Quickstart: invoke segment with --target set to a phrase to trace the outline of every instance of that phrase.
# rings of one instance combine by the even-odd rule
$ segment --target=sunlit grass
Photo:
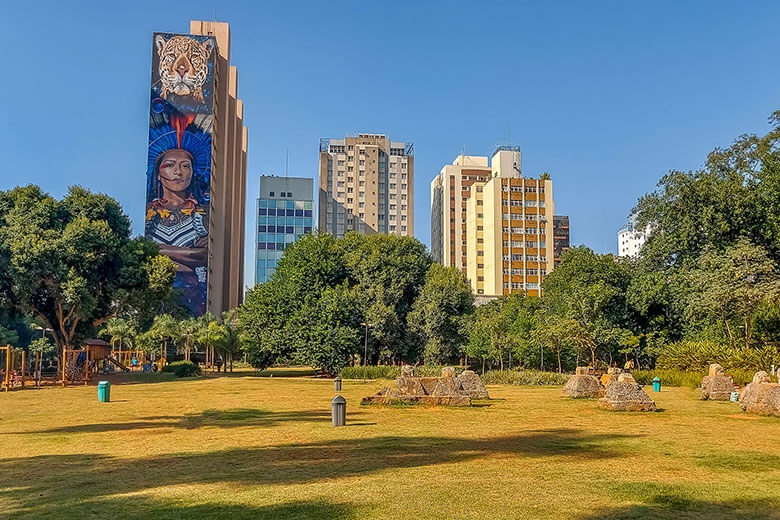
[[[577,519],[680,518],[777,518],[780,496],[776,483],[780,480],[780,419],[745,415],[735,403],[700,401],[694,389],[667,388],[652,394],[662,413],[613,413],[597,409],[594,401],[564,399],[560,387],[489,386],[493,399],[473,408],[358,406],[361,397],[375,392],[388,381],[345,381],[341,394],[347,398],[347,428],[330,426],[330,401],[335,394],[332,380],[303,378],[258,378],[249,372],[228,377],[173,379],[144,375],[145,384],[114,384],[111,403],[98,403],[96,387],[45,388],[0,394],[0,518],[397,518],[573,518]]]

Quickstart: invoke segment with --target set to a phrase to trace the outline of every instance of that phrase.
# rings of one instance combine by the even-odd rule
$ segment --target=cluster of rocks
[[[403,367],[401,376],[396,380],[397,390],[386,386],[375,395],[363,398],[361,404],[384,404],[415,403],[431,405],[464,406],[471,406],[471,399],[489,399],[488,392],[478,375],[470,370],[466,370],[456,377],[454,368],[448,367],[443,368],[441,377],[414,377],[413,372],[413,367]]]
[[[563,394],[568,397],[577,398],[600,398],[597,405],[601,408],[616,411],[656,411],[656,405],[642,388],[629,373],[623,373],[620,369],[610,368],[607,373],[602,375],[601,379],[596,377],[594,371],[591,367],[577,367],[575,375],[571,376],[564,387]]]
[[[764,371],[759,371],[754,376],[752,382],[747,385],[740,399],[740,404],[743,410],[749,413],[780,416],[780,384],[771,382],[769,375]]]
[[[603,398],[599,399],[598,404],[599,408],[615,411],[647,411],[652,412],[656,411],[656,404],[636,381],[630,373],[620,373],[615,382],[611,382],[606,388],[605,393]]]
[[[722,366],[718,364],[711,364],[709,367],[709,374],[702,379],[700,399],[705,400],[729,400],[735,389],[733,381],[730,377],[724,375],[724,371]]]

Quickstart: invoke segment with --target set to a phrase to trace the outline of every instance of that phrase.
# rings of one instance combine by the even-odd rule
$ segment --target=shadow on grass
[[[323,519],[349,520],[358,518],[351,506],[333,503],[322,500],[312,501],[302,501],[264,506],[216,504],[183,505],[179,503],[160,502],[146,498],[132,502],[132,507],[128,507],[128,499],[102,498],[95,500],[91,500],[81,505],[89,511],[89,517],[98,518],[120,518],[129,520],[166,519],[226,519],[237,520],[272,519],[276,520]],[[19,511],[18,516],[13,515],[3,518],[27,518],[31,515],[43,514],[41,510]]]
[[[499,454],[513,454],[532,458],[563,457],[596,462],[630,456],[629,452],[612,444],[637,435],[587,434],[574,428],[533,431],[518,435],[481,439],[389,436],[215,451],[207,453],[183,453],[154,458],[121,459],[95,454],[52,455],[23,458],[0,459],[0,497],[16,511],[27,511],[33,517],[40,516],[79,517],[90,508],[90,502],[104,500],[113,495],[147,491],[160,486],[235,483],[245,485],[300,484],[365,475],[396,468],[412,468],[469,461]],[[22,479],[35,483],[36,492],[12,488]]]
[[[666,520],[697,519],[740,519],[763,520],[777,519],[780,500],[775,499],[747,500],[735,500],[722,502],[688,498],[683,496],[673,494],[653,495],[647,503],[610,509],[601,509],[580,520],[634,520],[643,519]]]
[[[228,410],[206,410],[202,413],[179,416],[158,416],[142,417],[137,421],[117,423],[102,423],[73,425],[41,430],[25,432],[8,432],[16,434],[89,433],[101,433],[113,431],[125,431],[143,429],[166,428],[176,428],[195,429],[208,426],[223,428],[252,427],[267,427],[289,422],[324,422],[331,419],[330,413],[318,410],[282,412],[275,412],[259,409],[240,408]],[[354,412],[351,416],[360,415]]]

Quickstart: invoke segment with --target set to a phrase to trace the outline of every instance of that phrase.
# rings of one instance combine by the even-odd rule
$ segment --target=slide
[[[119,368],[124,372],[130,372],[130,369],[122,364],[115,358],[111,356],[107,356],[106,359],[111,362]]]

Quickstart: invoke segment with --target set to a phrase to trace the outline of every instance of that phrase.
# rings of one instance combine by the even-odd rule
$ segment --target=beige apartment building
[[[414,158],[413,143],[393,142],[383,134],[360,134],[356,137],[346,137],[342,139],[322,139],[320,143],[318,217],[319,229],[341,238],[350,230],[363,234],[377,233],[403,236],[414,236]]]
[[[218,316],[223,312],[236,307],[243,302],[246,205],[246,179],[248,134],[243,122],[243,102],[237,95],[238,77],[237,68],[230,64],[231,41],[229,24],[224,22],[200,21],[192,20],[190,24],[190,34],[215,36],[217,49],[215,73],[214,106],[215,115],[212,163],[211,192],[211,211],[209,223],[209,268],[207,303],[207,310]]]
[[[435,259],[448,266],[456,266],[467,275],[476,294],[480,296],[494,297],[517,292],[538,296],[542,280],[553,267],[553,217],[554,209],[552,182],[549,178],[534,179],[522,177],[520,149],[503,145],[497,149],[488,165],[488,157],[460,156],[450,165],[446,165],[432,183],[432,252]]]

